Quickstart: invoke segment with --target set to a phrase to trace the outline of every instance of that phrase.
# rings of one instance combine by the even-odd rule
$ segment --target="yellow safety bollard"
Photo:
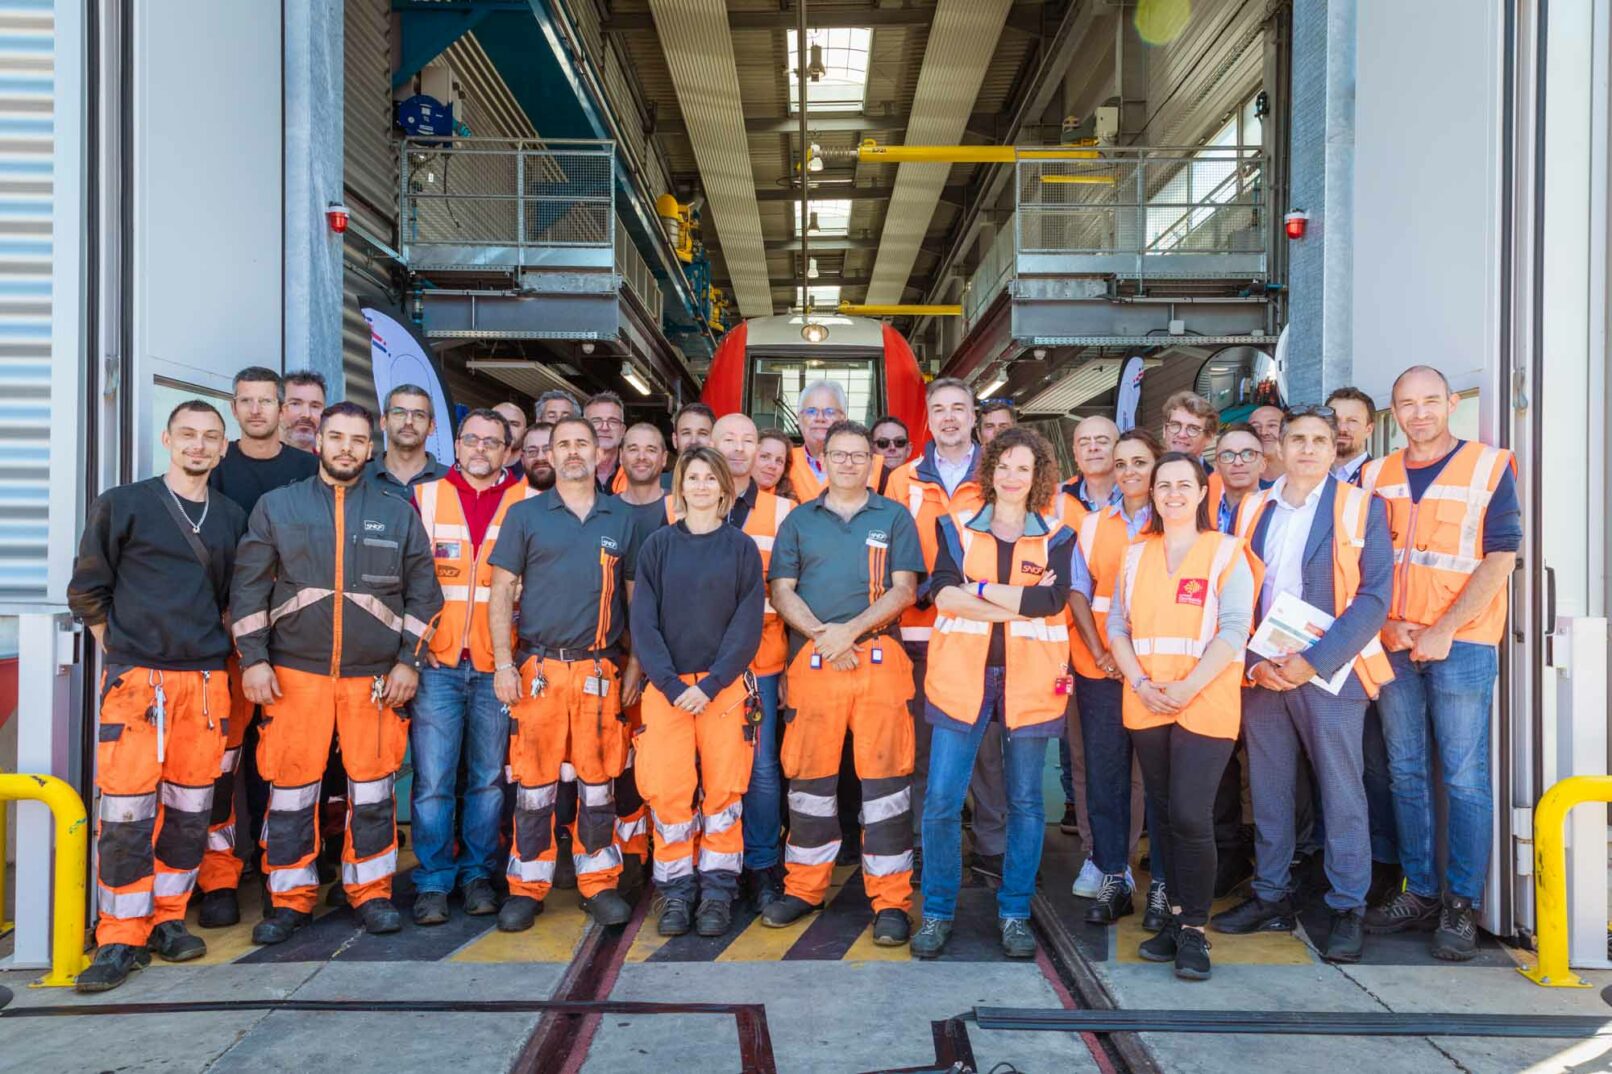
[[[54,905],[51,970],[33,987],[69,987],[89,962],[85,950],[85,915],[89,828],[84,804],[70,785],[55,777],[30,774],[0,774],[0,800],[34,800],[42,802],[51,810],[54,819],[56,864],[53,897]]]
[[[1545,792],[1534,812],[1536,915],[1538,958],[1534,967],[1519,967],[1519,972],[1543,987],[1586,988],[1593,987],[1570,971],[1566,876],[1565,819],[1573,807],[1588,802],[1612,802],[1612,776],[1574,776],[1559,781]]]
[[[6,917],[6,901],[7,893],[6,864],[8,852],[8,815],[4,799],[0,799],[0,939],[10,933],[14,927],[14,922]]]

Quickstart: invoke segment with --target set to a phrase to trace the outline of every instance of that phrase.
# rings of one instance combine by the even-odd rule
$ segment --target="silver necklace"
[[[190,525],[194,534],[199,535],[210,508],[210,493],[204,489],[203,511],[199,521],[191,522],[182,502],[169,484],[164,480],[164,485],[185,519]]]

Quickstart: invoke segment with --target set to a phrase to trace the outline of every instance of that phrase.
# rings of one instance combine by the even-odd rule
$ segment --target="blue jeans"
[[[756,750],[748,788],[742,798],[742,826],[744,842],[744,867],[750,871],[776,866],[780,860],[782,791],[778,723],[778,711],[780,674],[756,677],[762,702],[763,718],[757,730]]]
[[[1091,679],[1076,675],[1075,688],[1085,754],[1087,807],[1093,845],[1086,850],[1098,868],[1106,874],[1123,873],[1127,867],[1130,847],[1132,788],[1132,741],[1122,722],[1123,683],[1110,679]]]
[[[975,724],[967,733],[942,725],[933,726],[929,759],[929,777],[923,808],[923,844],[926,849],[922,879],[923,917],[953,920],[961,878],[961,810],[981,741],[990,722],[1003,716],[1004,669],[988,667],[983,704]],[[1048,737],[1005,732],[1001,735],[1007,810],[1004,879],[998,893],[998,911],[1001,918],[1028,919],[1042,851],[1045,818],[1041,782]]]
[[[1075,800],[1075,794],[1073,782],[1072,759],[1067,731],[1058,738],[1059,748],[1060,782],[1066,805],[1073,805]]]
[[[1446,660],[1414,663],[1406,651],[1388,654],[1396,679],[1383,686],[1378,702],[1387,750],[1401,862],[1409,891],[1424,897],[1438,897],[1441,887],[1435,864],[1434,802],[1429,777],[1431,751],[1437,749],[1448,800],[1448,850],[1445,882],[1450,893],[1479,903],[1488,867],[1493,809],[1489,767],[1491,709],[1497,671],[1497,649],[1492,646],[1455,641]]]
[[[493,691],[493,674],[477,672],[467,659],[456,668],[422,666],[418,691],[413,701],[410,733],[414,769],[411,799],[412,835],[419,864],[412,876],[420,892],[446,893],[474,879],[490,877],[496,870],[503,799],[502,779],[509,739],[509,721]],[[459,851],[455,857],[455,789],[462,756],[466,769]]]

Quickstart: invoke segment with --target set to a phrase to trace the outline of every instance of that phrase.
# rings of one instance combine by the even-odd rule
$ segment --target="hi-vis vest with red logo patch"
[[[1147,677],[1159,685],[1179,681],[1192,673],[1218,631],[1220,597],[1242,553],[1242,540],[1210,530],[1201,532],[1174,574],[1168,572],[1163,535],[1152,535],[1127,549],[1121,583],[1130,629],[1131,646]],[[1236,739],[1240,729],[1242,662],[1240,654],[1176,715],[1161,715],[1148,710],[1128,682],[1123,695],[1123,724],[1134,731],[1171,723],[1207,737]]]
[[[1367,463],[1361,471],[1361,487],[1387,501],[1395,558],[1393,598],[1387,618],[1427,626],[1435,624],[1459,596],[1483,558],[1483,528],[1487,508],[1508,467],[1516,472],[1512,452],[1473,441],[1457,450],[1416,503],[1412,501],[1403,450]],[[1508,606],[1507,587],[1501,586],[1485,608],[1455,631],[1454,640],[1497,646],[1503,636]]]
[[[488,562],[503,520],[512,505],[540,494],[523,480],[506,490],[482,540],[478,554],[474,553],[457,488],[444,478],[417,485],[414,492],[433,555],[437,578],[445,601],[429,646],[438,663],[455,668],[467,649],[476,670],[490,673],[495,669],[488,615],[492,569]]]
[[[1332,545],[1334,616],[1341,616],[1354,600],[1361,583],[1360,561],[1367,534],[1371,496],[1360,488],[1338,482],[1333,503],[1333,540]],[[1265,565],[1252,551],[1252,537],[1264,508],[1274,499],[1274,489],[1264,489],[1248,494],[1239,506],[1235,530],[1244,541],[1254,578],[1256,625],[1258,618],[1258,595],[1261,591]],[[1353,660],[1355,671],[1368,696],[1375,700],[1382,684],[1392,681],[1394,676],[1379,638],[1374,637]]]
[[[1057,690],[1057,681],[1069,674],[1069,614],[1066,608],[1051,617],[1004,622],[1005,694],[1003,706],[1005,727],[1012,731],[1064,719],[1068,698]],[[972,725],[980,718],[993,623],[942,614],[936,617],[929,645],[925,692],[931,704],[959,723]],[[955,514],[942,519],[940,527],[967,580],[1034,587],[1045,573],[1053,545],[1073,538],[1055,516],[1037,516],[1043,533],[1023,535],[1015,544],[1011,558],[1016,570],[1010,578],[998,577],[997,541],[990,532],[973,529]]]

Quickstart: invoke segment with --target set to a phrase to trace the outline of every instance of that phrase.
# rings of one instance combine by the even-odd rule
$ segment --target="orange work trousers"
[[[408,744],[408,721],[399,713],[374,701],[376,676],[335,677],[275,667],[282,697],[264,707],[257,757],[260,773],[272,787],[261,842],[272,905],[311,913],[320,887],[316,863],[320,846],[318,815],[321,782],[330,755],[333,734],[337,735],[348,778],[347,807],[341,879],[352,907],[390,894],[397,861],[395,782]]]
[[[663,895],[694,900],[697,888],[699,896],[731,901],[736,895],[743,860],[742,797],[748,786],[756,746],[744,738],[746,688],[741,680],[725,688],[697,716],[677,707],[652,684],[643,693],[644,728],[636,740],[636,784],[649,806],[655,831],[653,880]],[[691,686],[703,676],[688,675],[682,680]]]
[[[629,742],[628,754],[623,773],[615,781],[616,827],[616,840],[624,856],[636,857],[641,865],[647,864],[650,852],[648,833],[649,827],[649,809],[637,784],[635,763],[636,749],[635,744],[643,726],[643,702],[642,697],[626,708]]]
[[[613,781],[625,771],[630,733],[622,711],[619,672],[612,660],[565,662],[528,656],[521,668],[521,699],[511,708],[512,730],[509,765],[516,789],[512,844],[507,870],[510,893],[542,900],[551,889],[555,865],[554,810],[562,764],[569,764],[577,775],[578,813],[571,827],[578,890],[585,898],[616,887],[622,868],[622,852],[618,837]],[[544,683],[534,696],[533,686],[540,668]]]
[[[156,924],[183,919],[205,853],[214,789],[225,744],[224,721],[230,705],[225,671],[169,671],[115,665],[104,673],[98,731],[96,782],[100,792],[98,814],[97,943],[143,946]]]
[[[887,909],[911,910],[913,841],[911,786],[915,748],[913,720],[906,706],[914,694],[912,666],[898,639],[880,637],[857,646],[857,667],[839,672],[824,661],[814,668],[814,645],[808,641],[787,670],[787,695],[792,708],[786,710],[780,766],[789,783],[790,832],[785,848],[786,892],[815,905],[824,900],[841,843],[837,790],[843,744],[848,729],[852,736],[854,765],[862,790],[862,869],[864,884],[875,912]]]
[[[225,723],[226,740],[218,777],[215,781],[206,852],[200,868],[198,886],[202,892],[237,888],[244,864],[237,851],[235,799],[242,745],[256,707],[245,698],[238,655],[231,654],[228,665],[230,704]]]

